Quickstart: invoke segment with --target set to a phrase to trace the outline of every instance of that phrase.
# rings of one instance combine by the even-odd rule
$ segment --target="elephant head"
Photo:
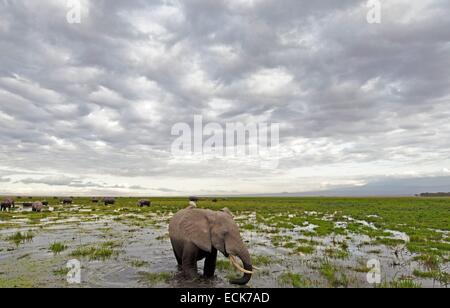
[[[186,228],[182,228],[187,232],[186,236],[198,247],[203,250],[209,252],[214,248],[221,252],[225,257],[229,258],[233,265],[239,270],[244,273],[243,277],[231,280],[230,283],[234,284],[243,285],[247,284],[251,278],[253,268],[250,254],[241,237],[239,228],[234,220],[231,212],[226,208],[220,211],[216,211],[193,208],[186,210],[189,217],[185,218],[183,224],[186,224]],[[243,262],[243,269],[234,258],[237,257]]]

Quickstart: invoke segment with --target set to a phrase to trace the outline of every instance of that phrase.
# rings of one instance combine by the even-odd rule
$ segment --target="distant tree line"
[[[439,192],[435,193],[422,193],[418,196],[423,197],[450,197],[450,192]]]

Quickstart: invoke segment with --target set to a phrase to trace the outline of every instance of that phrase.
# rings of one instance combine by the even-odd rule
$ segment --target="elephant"
[[[209,278],[214,277],[216,267],[217,253],[219,251],[226,257],[228,257],[233,265],[239,270],[244,273],[243,277],[230,280],[230,284],[245,285],[250,281],[253,272],[253,268],[250,254],[241,237],[239,229],[233,218],[232,213],[226,208],[220,211],[215,211],[207,209],[201,209],[194,207],[189,207],[176,213],[171,220],[169,226],[169,234],[172,246],[176,259],[184,277],[191,279],[197,277],[197,262],[206,258],[204,265],[204,277]],[[235,256],[241,259],[243,263],[243,269],[237,262]]]
[[[104,205],[114,205],[115,203],[115,198],[110,197],[106,197],[104,198],[103,199]]]
[[[62,200],[61,198],[61,203],[64,205],[72,205],[73,201],[73,199],[71,198],[63,198]]]
[[[147,207],[151,206],[151,201],[147,200],[139,200],[138,202],[138,206],[142,207],[147,206]]]
[[[0,203],[0,211],[9,211],[13,206],[14,208],[14,201],[11,199],[6,199]]]
[[[37,201],[32,204],[32,211],[35,212],[41,212],[44,206],[42,202]]]

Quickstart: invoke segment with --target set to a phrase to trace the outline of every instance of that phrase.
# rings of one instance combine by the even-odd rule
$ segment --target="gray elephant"
[[[116,201],[115,198],[110,197],[107,197],[103,198],[103,201],[104,205],[114,205]]]
[[[138,205],[139,207],[143,207],[145,206],[150,207],[151,205],[151,201],[149,200],[140,200],[138,201]]]
[[[220,251],[224,256],[229,258],[233,265],[244,274],[241,278],[230,280],[232,284],[244,285],[248,283],[251,278],[253,268],[250,254],[241,237],[239,229],[233,218],[231,213],[227,208],[220,211],[214,211],[206,209],[199,209],[194,207],[190,207],[177,212],[171,220],[169,227],[169,234],[175,256],[184,276],[190,279],[197,276],[197,262],[205,258],[204,271],[204,275],[207,279],[213,277],[216,269],[217,251]],[[243,269],[238,263],[235,257],[238,257],[243,263]]]
[[[35,212],[41,212],[44,206],[42,202],[37,201],[32,204],[32,211]]]
[[[72,205],[73,201],[73,199],[71,198],[63,198],[62,200],[61,198],[61,203],[64,205]]]
[[[8,211],[15,206],[14,200],[10,198],[8,198],[6,199],[0,203],[0,211]]]

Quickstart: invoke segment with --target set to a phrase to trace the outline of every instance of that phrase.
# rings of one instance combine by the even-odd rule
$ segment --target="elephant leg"
[[[174,252],[177,262],[179,269],[182,265],[182,257],[179,256],[175,250],[174,248]]]
[[[210,278],[214,277],[215,269],[216,269],[217,253],[217,249],[213,248],[212,247],[212,251],[206,257],[204,265],[204,276],[208,278]]]
[[[182,260],[182,268],[183,274],[187,277],[185,278],[191,279],[195,278],[198,274],[197,269],[197,262],[198,248],[194,244],[189,242],[184,245]]]
[[[174,254],[177,261],[178,267],[181,270],[182,263],[183,247],[180,243],[171,239],[171,242]]]

